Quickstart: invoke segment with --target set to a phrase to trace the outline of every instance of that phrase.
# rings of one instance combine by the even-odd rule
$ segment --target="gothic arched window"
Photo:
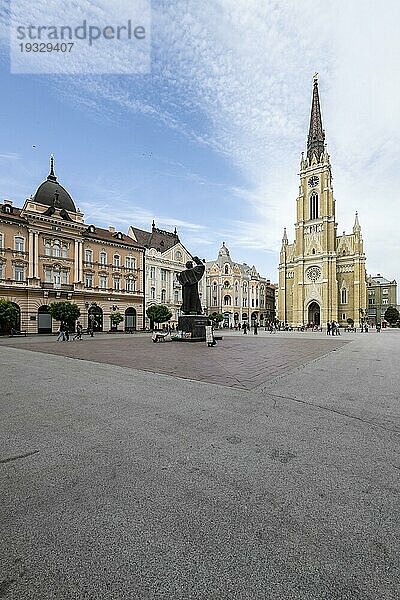
[[[226,264],[224,268],[224,274],[229,274],[229,266]]]
[[[341,302],[342,304],[346,304],[348,300],[347,301],[348,293],[347,295],[347,290],[346,288],[342,288],[341,291]]]
[[[310,197],[310,220],[317,219],[319,215],[318,197],[318,194],[315,192],[313,192]]]

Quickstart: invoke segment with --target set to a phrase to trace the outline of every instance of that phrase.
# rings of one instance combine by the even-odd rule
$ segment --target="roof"
[[[21,222],[27,224],[26,220],[21,214],[22,209],[15,207],[8,203],[0,204],[0,217],[10,218],[11,220]]]
[[[51,163],[50,172],[47,178],[38,188],[33,198],[33,201],[50,207],[64,209],[72,212],[76,212],[76,208],[71,196],[57,180],[57,178],[54,173],[54,159],[51,155]]]
[[[394,283],[392,280],[392,282],[388,280],[379,274],[375,276],[369,276],[368,278],[368,282],[379,284],[389,284]]]
[[[83,237],[95,240],[99,240],[111,243],[115,243],[129,246],[140,250],[144,249],[143,244],[139,243],[134,240],[128,235],[118,231],[111,231],[108,229],[104,229],[93,225],[89,225],[87,230],[82,233]]]
[[[148,249],[153,248],[160,252],[165,252],[180,242],[179,238],[176,232],[172,233],[156,228],[153,221],[152,232],[147,231],[131,226],[130,228],[135,236],[138,243]]]

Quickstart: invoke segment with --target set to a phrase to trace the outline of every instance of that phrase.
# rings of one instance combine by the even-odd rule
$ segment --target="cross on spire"
[[[54,171],[54,156],[55,155],[51,154],[50,159],[50,172],[47,178],[48,180],[55,181],[56,183],[57,179]]]

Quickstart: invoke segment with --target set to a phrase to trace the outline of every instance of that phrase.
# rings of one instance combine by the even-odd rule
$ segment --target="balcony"
[[[67,291],[74,291],[74,285],[72,284],[58,284],[50,282],[41,282],[41,287],[44,289],[50,290]]]

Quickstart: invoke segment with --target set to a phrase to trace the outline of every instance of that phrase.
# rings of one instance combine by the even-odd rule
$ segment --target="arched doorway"
[[[38,310],[38,334],[52,334],[52,317],[50,313],[49,314],[49,309],[48,305],[41,305]]]
[[[130,332],[131,332],[136,330],[136,309],[132,307],[130,307],[125,310],[125,331]]]
[[[318,326],[320,325],[320,307],[318,303],[314,301],[309,305],[308,310],[308,323]]]
[[[92,326],[94,332],[103,331],[103,312],[100,307],[96,305],[89,308],[88,313],[88,326]]]

